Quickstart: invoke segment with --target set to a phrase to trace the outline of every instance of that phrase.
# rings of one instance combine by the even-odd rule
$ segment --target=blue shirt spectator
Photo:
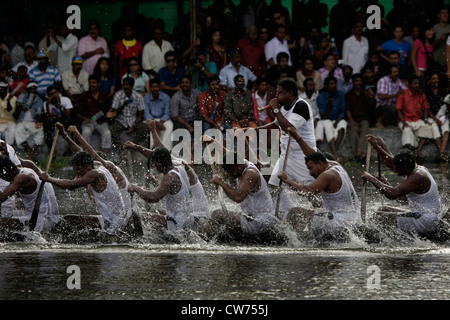
[[[165,94],[166,93],[160,91],[158,96],[155,100],[154,94],[150,93],[144,96],[144,105],[145,103],[144,118],[145,120],[154,119],[159,119],[167,122],[170,118],[170,99],[169,95]]]
[[[337,83],[336,79],[333,76],[331,80],[326,79],[328,83],[325,84],[325,88],[319,95],[317,99],[317,105],[322,119],[328,119],[333,121],[339,119],[345,118],[346,113],[346,109],[345,96],[343,92],[336,89]]]
[[[234,78],[238,74],[243,76],[245,85],[243,90],[249,90],[248,85],[249,81],[254,82],[257,78],[255,74],[248,68],[240,64],[241,58],[241,52],[237,49],[230,53],[230,58],[231,62],[222,68],[219,74],[220,81],[220,85],[226,86],[231,89],[235,89]]]

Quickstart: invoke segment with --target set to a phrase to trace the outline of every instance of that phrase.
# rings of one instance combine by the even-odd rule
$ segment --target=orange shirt
[[[408,88],[405,93],[397,98],[396,105],[396,109],[401,111],[405,120],[409,122],[416,122],[423,118],[423,111],[430,108],[427,102],[425,94],[423,92],[415,94]]]

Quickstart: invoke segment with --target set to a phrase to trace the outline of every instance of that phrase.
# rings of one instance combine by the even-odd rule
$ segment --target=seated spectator
[[[315,132],[316,132],[316,140],[318,143],[323,141],[324,137],[324,133],[333,155],[335,159],[339,159],[337,152],[344,138],[347,126],[347,122],[345,119],[346,113],[345,96],[342,91],[337,90],[337,79],[333,76],[328,76],[324,82],[324,90],[318,95],[317,102],[321,118],[317,125]]]
[[[143,48],[142,59],[142,66],[146,73],[153,78],[157,78],[160,69],[166,66],[166,63],[164,57],[165,53],[171,51],[175,51],[171,43],[163,38],[164,30],[161,26],[155,26],[153,34],[153,39],[146,43]]]
[[[224,96],[224,107],[226,123],[226,129],[231,128],[236,128],[257,127],[257,126],[254,120],[254,107],[251,92],[244,89],[245,84],[244,75],[237,75],[234,79],[235,88]]]
[[[314,52],[314,58],[321,63],[320,67],[323,67],[323,60],[324,56],[329,54],[333,55],[336,61],[337,64],[338,60],[338,56],[335,51],[336,49],[334,45],[330,42],[328,33],[323,33],[321,37],[320,41]]]
[[[398,70],[398,78],[403,81],[406,82],[410,77],[413,71],[412,70],[408,65],[404,65],[400,64],[400,53],[397,51],[391,51],[388,55],[388,57],[389,63],[385,64],[384,68],[380,71],[380,76],[383,77],[389,75],[390,71],[390,65],[393,64],[397,66]]]
[[[43,101],[37,94],[37,83],[33,82],[29,82],[26,87],[26,91],[20,95],[16,103],[17,111],[20,112],[16,122],[15,142],[17,146],[23,147],[27,154],[28,159],[35,161],[38,148],[44,144],[44,135],[42,114],[43,112]],[[32,138],[33,144],[32,148],[28,143],[28,139]],[[26,67],[22,66],[19,70]]]
[[[222,39],[220,29],[213,29],[211,33],[210,42],[207,47],[207,54],[209,59],[207,60],[215,63],[217,69],[216,73],[224,67],[227,63],[227,55],[226,51],[225,46]]]
[[[49,64],[49,60],[47,51],[42,50],[37,54],[38,66],[32,69],[29,73],[29,80],[38,83],[38,95],[40,95],[41,99],[45,101],[46,99],[47,88],[51,86],[56,86],[58,91],[61,87],[61,76],[58,70],[54,67]]]
[[[0,82],[0,139],[5,140],[8,145],[13,145],[15,141],[15,137],[16,119],[15,120],[14,115],[16,108],[16,104],[17,98],[13,95],[8,92],[8,84],[4,82]]]
[[[82,69],[83,60],[80,56],[75,56],[72,60],[72,68],[66,71],[62,75],[62,83],[65,95],[71,100],[72,103],[76,108],[77,100],[81,95],[81,94],[89,90],[89,75],[86,71]]]
[[[265,42],[258,38],[258,30],[255,26],[249,27],[249,29],[246,37],[238,40],[235,47],[241,51],[241,61],[242,65],[250,69],[250,70],[255,76],[260,77],[266,73],[267,67],[265,60],[264,50]],[[263,29],[265,28],[261,28],[260,32],[264,32]]]
[[[1,65],[0,68],[0,82],[4,82],[8,84],[8,88],[9,87],[11,86],[13,82],[13,78],[12,78],[6,74],[8,74],[8,67],[5,65]]]
[[[99,90],[102,92],[107,94],[109,98],[113,97],[116,91],[117,81],[117,76],[114,72],[110,59],[103,57],[98,60],[96,65],[94,68],[94,76],[98,79],[100,79],[100,83]]]
[[[285,73],[287,78],[288,77],[293,78],[295,77],[295,69],[291,66],[289,66],[289,54],[285,52],[281,52],[277,54],[276,59],[277,63],[276,64],[272,66],[267,70],[266,77],[268,84],[275,88],[277,85],[277,83],[280,78],[281,73]]]
[[[441,138],[437,138],[436,142],[438,143],[439,149],[439,154],[438,161],[448,162],[448,158],[445,151],[447,147],[449,136],[449,121],[447,115],[447,106],[444,100],[447,95],[448,91],[441,83],[438,72],[431,75],[431,76],[428,82],[427,88],[425,92],[428,105],[429,105],[429,117],[438,125],[433,128],[438,129],[442,136]],[[439,134],[437,132],[433,134],[436,136]]]
[[[71,123],[71,115],[73,107],[71,100],[69,98],[62,95],[57,87],[54,86],[50,86],[46,88],[47,97],[44,102],[43,114],[44,139],[49,151],[50,151],[53,143],[53,135],[55,131],[55,124],[58,122],[62,123],[67,129]],[[39,91],[39,85],[38,88]]]
[[[345,80],[344,79],[342,68],[338,67],[337,63],[333,54],[326,54],[323,58],[322,62],[324,66],[318,70],[323,81],[330,75],[334,76],[337,79]]]
[[[275,120],[275,116],[270,108],[262,111],[258,111],[268,105],[271,100],[275,97],[275,93],[269,85],[266,79],[262,78],[258,78],[256,81],[256,90],[252,93],[254,108],[254,117],[256,122],[258,126],[269,123]]]
[[[18,97],[23,93],[26,92],[26,87],[27,85],[30,81],[28,77],[27,71],[27,67],[23,65],[18,67],[18,71],[13,77],[13,81],[10,87],[12,91],[11,93]]]
[[[38,62],[36,58],[36,49],[34,45],[30,44],[29,44],[25,46],[24,59],[24,61],[19,62],[12,68],[12,72],[13,74],[18,72],[18,68],[21,66],[25,66],[27,69],[27,73],[32,70],[32,69],[38,65]]]
[[[386,68],[387,61],[383,60],[380,59],[380,52],[375,50],[373,50],[369,55],[369,59],[365,64],[361,70],[361,74],[364,74],[363,68],[364,69],[368,67],[372,68],[372,71],[374,74],[375,79],[378,80],[382,75],[383,70],[387,69]]]
[[[323,88],[323,81],[319,72],[315,68],[314,62],[313,58],[309,57],[305,57],[300,64],[300,70],[296,72],[296,77],[299,88],[301,92],[305,91],[303,84],[306,79],[312,79],[315,84],[315,91],[320,92]]]
[[[392,63],[389,68],[389,75],[383,77],[377,82],[376,105],[376,109],[375,113],[377,118],[375,126],[378,128],[382,128],[386,125],[395,125],[398,123],[397,118],[397,112],[395,108],[396,104],[397,98],[404,93],[407,87],[398,77],[398,67]]]
[[[128,77],[122,80],[122,84],[123,90],[117,92],[114,96],[111,108],[107,113],[107,118],[113,120],[110,127],[112,142],[116,148],[120,151],[122,150],[121,134],[124,132],[131,133],[136,133],[132,142],[136,144],[145,139],[147,134],[147,128],[143,120],[143,113],[145,109],[144,99],[143,99],[142,95],[133,90],[134,84],[134,78]]]
[[[150,78],[142,68],[139,59],[134,57],[128,58],[128,70],[123,76],[121,80],[122,84],[125,78],[130,77],[134,79],[134,84],[133,91],[143,96],[150,92],[150,86],[149,82]]]
[[[78,54],[84,61],[83,65],[83,69],[90,75],[94,75],[94,69],[98,61],[101,57],[110,58],[110,54],[108,46],[106,39],[100,36],[100,25],[99,21],[93,20],[88,22],[88,34],[80,39],[78,45]]]
[[[180,90],[180,83],[181,77],[185,72],[185,68],[181,67],[177,65],[177,59],[175,51],[168,51],[164,56],[167,66],[160,69],[159,72],[159,76],[160,84],[162,91],[170,97],[172,97],[174,93]]]
[[[363,81],[363,86],[366,91],[372,96],[375,98],[377,86],[377,80],[376,80],[374,71],[373,66],[369,65],[363,67],[361,73]]]
[[[353,87],[352,79],[353,71],[352,67],[349,65],[345,65],[342,67],[344,78],[343,80],[339,79],[338,80],[337,89],[341,91],[345,94],[350,91]]]
[[[229,88],[230,89],[234,89],[235,85],[234,79],[236,75],[242,75],[244,78],[244,89],[248,89],[253,87],[253,83],[256,79],[256,76],[246,67],[241,64],[241,55],[240,50],[236,49],[230,51],[230,62],[220,71],[219,76],[221,80],[220,84]]]
[[[435,135],[439,133],[439,130],[433,130],[433,126],[437,127],[436,123],[430,123],[428,119],[429,113],[429,106],[427,102],[425,94],[420,88],[420,81],[418,76],[412,76],[409,87],[405,92],[405,93],[399,96],[396,102],[396,108],[399,120],[398,125],[402,133],[402,147],[407,148],[411,150],[417,148],[416,153],[419,157],[426,139],[437,139],[441,137]],[[436,141],[439,148],[440,144]]]
[[[163,144],[168,150],[172,150],[172,145],[171,134],[172,134],[174,125],[171,119],[170,102],[170,96],[161,91],[161,82],[157,79],[150,79],[150,93],[144,96],[144,102],[145,106],[144,115],[144,120],[155,120],[156,130]],[[151,148],[154,146],[153,140],[151,140]],[[151,134],[149,139],[152,139]]]
[[[218,72],[216,64],[212,61],[208,61],[207,51],[202,47],[198,47],[195,51],[195,60],[191,62],[186,72],[191,75],[192,79],[193,88],[197,89],[201,92],[207,91],[208,87],[207,79],[217,74]]]
[[[366,136],[369,130],[370,120],[374,111],[375,100],[374,96],[372,96],[364,89],[363,78],[361,74],[357,73],[352,76],[353,88],[345,95],[346,107],[346,114],[348,122],[350,144],[352,148],[352,153],[357,160],[364,163],[367,147]]]
[[[381,44],[381,45],[375,49],[380,52],[381,57],[391,64],[387,55],[392,51],[397,51],[400,55],[400,59],[399,63],[402,65],[408,64],[409,55],[410,55],[412,48],[409,42],[403,39],[404,35],[404,28],[400,25],[393,25],[393,39],[387,41]]]
[[[181,79],[181,90],[175,93],[170,100],[171,115],[174,125],[174,130],[179,129],[187,129],[191,135],[191,160],[194,156],[193,148],[194,146],[194,122],[197,118],[196,109],[198,102],[198,97],[200,94],[200,90],[192,88],[192,78],[188,75],[183,75]],[[179,144],[182,140],[181,138],[174,144]]]
[[[81,134],[88,144],[92,145],[92,135],[97,131],[101,137],[101,149],[105,154],[109,153],[111,146],[111,134],[106,115],[110,108],[110,99],[106,93],[99,91],[100,80],[94,76],[89,76],[88,80],[89,86],[89,90],[83,93],[79,99],[76,111],[76,115],[81,121]]]
[[[319,93],[316,89],[316,86],[313,79],[309,78],[305,78],[303,84],[304,92],[302,92],[299,96],[299,97],[307,102],[311,108],[314,121],[314,127],[317,128],[317,124],[319,120],[321,120],[320,114],[317,103],[317,100]]]
[[[209,87],[208,90],[200,94],[198,98],[199,112],[202,118],[203,122],[203,132],[211,128],[215,128],[223,132],[224,126],[224,98],[228,91],[222,89],[219,84],[221,79],[216,75],[212,77],[208,78],[208,83]]]

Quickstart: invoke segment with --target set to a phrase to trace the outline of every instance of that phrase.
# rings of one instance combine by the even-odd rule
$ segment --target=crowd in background
[[[197,37],[189,35],[189,13],[182,17],[171,34],[166,30],[164,21],[141,14],[134,16],[130,6],[125,5],[111,29],[111,39],[103,38],[102,21],[89,21],[84,35],[66,27],[66,17],[48,20],[39,43],[31,41],[22,32],[12,35],[13,41],[6,41],[7,35],[0,39],[0,137],[11,145],[25,149],[32,159],[41,145],[51,146],[56,122],[77,126],[89,144],[95,131],[101,136],[100,149],[108,154],[113,147],[120,148],[122,132],[132,133],[136,143],[147,140],[146,119],[157,119],[157,129],[165,146],[170,150],[173,146],[171,135],[174,129],[184,128],[193,133],[195,120],[202,120],[202,130],[255,127],[274,120],[271,111],[259,111],[275,96],[278,80],[291,77],[298,83],[298,95],[310,104],[315,121],[316,142],[327,142],[336,157],[344,139],[350,139],[355,159],[364,159],[366,147],[365,136],[370,127],[381,128],[396,125],[402,132],[402,145],[413,150],[419,155],[426,140],[434,140],[439,150],[438,160],[447,161],[446,151],[449,133],[447,108],[450,72],[450,39],[449,8],[441,1],[395,1],[392,11],[384,12],[383,6],[375,1],[340,1],[331,8],[317,0],[293,1],[292,15],[279,1],[244,0],[237,5],[230,1],[215,1],[210,8],[197,8]],[[366,7],[375,3],[381,8],[381,29],[368,29]]]

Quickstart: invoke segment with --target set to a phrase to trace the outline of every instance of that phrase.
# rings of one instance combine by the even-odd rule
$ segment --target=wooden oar
[[[42,197],[43,190],[45,182],[41,181],[39,190],[37,196],[33,211],[31,217],[29,221],[29,225],[30,231],[34,231],[36,225],[39,212],[40,205]],[[51,164],[55,149],[58,137],[59,132],[57,129],[56,131],[52,147],[50,153],[46,168],[45,173],[48,173]]]
[[[282,181],[280,178],[279,186],[277,192],[277,197],[275,211],[275,215],[278,219],[279,217],[279,210],[281,198],[282,185]],[[283,171],[286,171],[287,166],[287,162],[290,149],[291,141],[292,141],[292,137],[293,136],[289,135],[289,139],[288,143],[285,157],[283,167]]]
[[[378,177],[380,180],[382,175],[381,170],[381,158],[379,153],[377,152],[378,169]],[[382,196],[381,198],[382,206],[384,206],[384,197]]]
[[[223,212],[224,214],[228,214],[228,211],[225,204],[223,196],[223,190],[221,186],[218,186],[217,188],[219,201]],[[217,169],[213,160],[212,161],[211,150],[210,145],[207,146],[209,158],[211,163],[211,168],[214,176],[215,175],[220,175]]]
[[[364,180],[363,183],[363,190],[361,204],[361,217],[363,222],[367,221],[366,220],[366,194],[367,180]],[[368,172],[369,170],[370,161],[371,153],[371,146],[369,143],[366,155],[366,160],[365,171]]]

